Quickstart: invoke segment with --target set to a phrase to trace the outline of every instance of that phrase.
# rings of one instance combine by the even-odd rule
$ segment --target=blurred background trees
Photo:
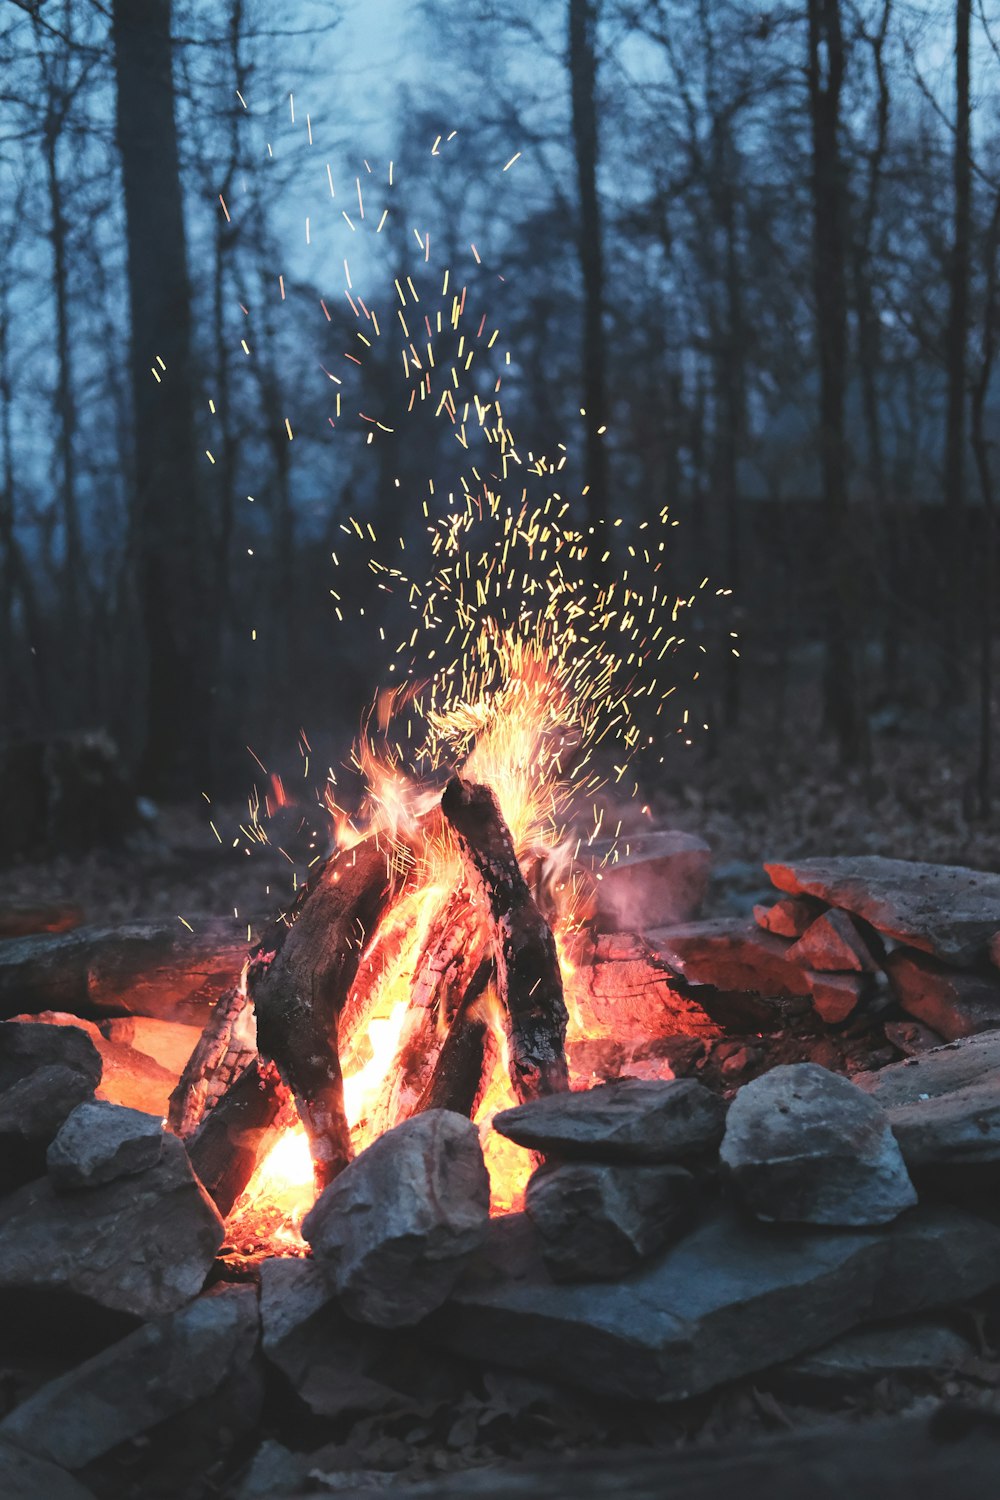
[[[198,6],[186,0],[0,0],[0,719],[8,736],[107,725],[149,789],[160,794],[231,785],[242,750],[292,742],[299,728],[346,739],[384,672],[376,621],[363,638],[338,629],[332,589],[363,591],[364,577],[332,578],[330,556],[351,514],[418,556],[427,494],[446,495],[464,459],[447,416],[410,400],[413,368],[400,358],[394,279],[437,297],[444,269],[502,336],[504,414],[526,454],[566,455],[559,486],[586,525],[617,516],[636,524],[667,506],[680,523],[672,568],[735,590],[728,614],[704,617],[703,715],[719,738],[824,727],[846,762],[865,763],[872,735],[930,718],[964,748],[971,816],[990,812],[1000,314],[1000,23],[984,0],[565,0],[543,7],[520,0],[300,3],[276,11],[254,0]]]

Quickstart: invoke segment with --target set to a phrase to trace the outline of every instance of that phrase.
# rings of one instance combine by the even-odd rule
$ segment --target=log
[[[74,905],[44,905],[17,904],[0,907],[0,940],[45,934],[53,934],[65,932],[80,926],[85,919],[82,910]]]
[[[242,986],[233,986],[217,1003],[190,1056],[170,1097],[168,1124],[173,1131],[185,1139],[193,1133],[207,1113],[257,1056],[256,1032],[253,1008]]]
[[[230,1086],[186,1144],[192,1167],[224,1218],[228,1215],[266,1152],[295,1116],[291,1098],[275,1067],[255,1059]]]
[[[133,922],[114,927],[84,926],[64,933],[14,938],[0,943],[0,1020],[25,1011],[59,1010],[95,1018],[113,1015],[143,1015],[201,1027],[208,1021],[215,998],[238,980],[246,958],[247,944],[229,920],[206,920],[192,923],[193,931],[178,922]]]
[[[491,957],[481,960],[474,974],[436,1061],[431,1078],[412,1112],[416,1114],[432,1109],[448,1109],[473,1119],[487,1080],[487,1066],[493,1059],[493,1035],[481,1003],[486,990],[495,977],[495,963]]]
[[[441,809],[456,835],[471,881],[481,892],[490,917],[499,996],[505,1015],[511,1082],[518,1101],[527,1102],[544,1094],[568,1090],[569,1080],[564,1048],[568,1017],[554,936],[533,898],[519,866],[513,840],[492,790],[454,776],[443,791]]]
[[[352,1157],[350,1135],[344,1109],[343,1083],[337,1038],[339,1016],[357,972],[360,957],[393,896],[397,882],[391,870],[388,851],[371,836],[349,850],[338,853],[322,866],[299,895],[287,924],[278,922],[252,955],[247,975],[247,992],[255,1007],[260,1055],[273,1062],[294,1097],[310,1141],[319,1191],[335,1178]]]

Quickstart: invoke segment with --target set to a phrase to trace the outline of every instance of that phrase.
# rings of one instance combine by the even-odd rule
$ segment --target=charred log
[[[440,806],[456,835],[472,881],[482,893],[491,921],[499,996],[505,1012],[512,1085],[517,1098],[524,1103],[543,1094],[567,1090],[569,1083],[564,1047],[568,1019],[557,952],[552,931],[539,910],[519,866],[513,840],[493,792],[486,786],[469,783],[456,776],[448,783]]]
[[[482,1009],[482,999],[496,971],[492,957],[480,962],[466,992],[437,1060],[430,1080],[414,1110],[414,1114],[433,1109],[448,1109],[472,1118],[480,1103],[487,1079],[488,1063],[493,1062],[492,1031]]]
[[[228,1215],[263,1156],[294,1116],[294,1108],[289,1094],[275,1067],[255,1059],[228,1088],[188,1142],[187,1148],[194,1170],[223,1216]]]
[[[234,986],[219,1000],[190,1057],[170,1098],[168,1121],[170,1128],[184,1138],[191,1136],[206,1115],[257,1056],[252,1006],[242,986]]]
[[[351,1158],[351,1143],[344,1107],[342,1074],[337,1041],[338,1019],[357,972],[360,957],[387,907],[396,886],[387,852],[372,836],[329,860],[302,890],[286,923],[278,923],[253,953],[247,977],[247,991],[255,1006],[259,1052],[274,1063],[293,1095],[308,1135],[320,1190],[334,1179]]]

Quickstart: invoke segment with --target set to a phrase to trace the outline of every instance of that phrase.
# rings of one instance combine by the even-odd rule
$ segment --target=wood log
[[[328,860],[303,889],[286,923],[277,923],[251,956],[246,989],[255,1006],[258,1046],[262,1056],[274,1062],[294,1097],[308,1135],[320,1190],[336,1177],[351,1158],[350,1134],[344,1109],[343,1084],[337,1037],[339,1015],[354,979],[363,949],[373,934],[397,887],[388,852],[373,836]]]
[[[512,1087],[518,1100],[525,1103],[541,1095],[569,1089],[569,1080],[564,1048],[568,1017],[554,936],[532,896],[519,865],[511,834],[492,790],[454,776],[442,793],[442,810],[455,833],[471,879],[482,894],[491,922],[499,997],[504,1009]]]
[[[186,1146],[195,1172],[223,1216],[228,1215],[266,1152],[296,1115],[290,1095],[274,1066],[255,1059],[230,1086],[204,1119]]]
[[[14,938],[0,943],[0,1020],[25,1011],[57,1010],[98,1018],[109,1015],[144,1015],[201,1027],[207,1022],[217,996],[237,982],[246,959],[247,945],[231,921],[214,919],[192,923],[193,931],[178,922],[133,922],[116,926],[85,926],[60,934]]]
[[[193,1133],[207,1113],[257,1056],[256,1033],[253,1008],[242,986],[233,986],[217,1003],[190,1056],[170,1097],[168,1124],[173,1131],[185,1139]]]
[[[482,1008],[483,995],[495,977],[495,964],[492,956],[481,960],[474,974],[436,1061],[430,1080],[412,1112],[416,1114],[431,1109],[448,1109],[472,1118],[481,1100],[487,1079],[488,1066],[494,1057],[493,1034]]]

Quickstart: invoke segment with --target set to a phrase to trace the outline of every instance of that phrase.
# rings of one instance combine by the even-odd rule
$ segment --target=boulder
[[[678,831],[658,831],[598,841],[582,847],[577,861],[596,874],[597,914],[603,925],[642,931],[665,923],[686,922],[697,916],[706,892],[711,865],[710,847],[695,835]]]
[[[345,1309],[361,1321],[388,1328],[415,1323],[446,1300],[468,1258],[483,1240],[489,1221],[489,1181],[476,1128],[469,1119],[447,1110],[430,1110],[417,1115],[379,1137],[327,1187],[303,1222],[302,1233],[327,1268]]]
[[[652,1081],[626,1079],[583,1091],[550,1095],[495,1114],[493,1128],[519,1145],[564,1159],[647,1164],[683,1162],[701,1157],[718,1146],[724,1130],[726,1105],[695,1079]]]
[[[151,1319],[172,1312],[200,1291],[224,1237],[223,1222],[192,1170],[185,1149],[175,1136],[164,1134],[160,1161],[145,1171],[96,1186],[60,1195],[47,1179],[26,1184],[0,1203],[0,1291],[36,1289],[71,1292],[105,1308]]]
[[[95,1023],[78,1017],[69,1012],[47,1010],[36,1014],[25,1013],[12,1017],[13,1022],[42,1023],[53,1026],[74,1027],[85,1032],[100,1054],[102,1065],[101,1080],[96,1090],[98,1098],[160,1116],[166,1116],[171,1092],[176,1084],[178,1075],[144,1052],[123,1041],[116,1040]],[[190,1027],[177,1025],[176,1029],[191,1039],[189,1050],[198,1034]],[[131,1024],[133,1018],[126,1018],[126,1025]],[[167,1026],[172,1023],[148,1023]]]
[[[809,927],[823,913],[822,903],[810,897],[786,897],[769,906],[755,905],[752,911],[757,925],[773,935],[788,939],[800,939]]]
[[[871,1098],[846,1079],[810,1062],[777,1067],[743,1087],[731,1105],[720,1153],[722,1163],[741,1200],[759,1218],[768,1221],[852,1226],[887,1223],[916,1202],[916,1195],[885,1114]]]
[[[449,1302],[428,1321],[427,1333],[454,1352],[616,1398],[679,1401],[801,1354],[868,1320],[906,1316],[974,1296],[1000,1282],[1000,1227],[954,1207],[917,1208],[884,1229],[822,1231],[762,1225],[720,1206],[692,1233],[621,1281],[589,1284],[556,1284],[542,1263],[533,1232],[522,1214],[493,1221],[485,1249],[475,1257]]]
[[[171,1315],[145,1325],[34,1393],[0,1422],[0,1437],[36,1456],[75,1470],[211,1395],[240,1368],[248,1364],[256,1346],[259,1321],[255,1288],[233,1287],[200,1297]]]
[[[35,1457],[14,1445],[0,1440],[0,1492],[5,1500],[94,1500],[93,1492],[56,1465]]]
[[[956,1187],[979,1181],[990,1187],[1000,1178],[1000,1031],[980,1034],[885,1067],[878,1072],[855,1074],[855,1085],[870,1095],[885,1111],[908,1167],[915,1173],[936,1172]]]
[[[878,972],[879,965],[849,912],[831,909],[818,918],[787,952],[788,959],[812,970],[823,972],[852,972],[870,974]]]
[[[692,1226],[696,1210],[696,1185],[694,1177],[682,1167],[667,1165],[632,1165],[585,1162],[542,1167],[529,1180],[524,1207],[539,1237],[542,1257],[548,1270],[556,1281],[590,1281],[625,1275]]]
[[[0,1192],[20,1185],[45,1172],[45,1151],[71,1110],[92,1096],[101,1078],[102,1061],[91,1039],[77,1028],[54,1028],[43,1024],[0,1022]]]
[[[91,1187],[156,1166],[162,1154],[164,1134],[161,1119],[103,1101],[94,1100],[81,1104],[68,1116],[47,1152],[48,1173],[54,1187],[60,1191]]]
[[[789,958],[791,944],[760,929],[754,922],[738,918],[722,918],[656,929],[648,934],[657,956],[691,984],[710,986],[720,991],[775,997],[808,995],[808,987],[802,966]]]
[[[828,1024],[838,1024],[847,1019],[857,1008],[863,993],[863,978],[857,974],[831,973],[818,973],[808,972],[807,978],[815,1011]]]
[[[983,959],[1000,922],[1000,875],[966,868],[869,856],[812,859],[764,865],[776,888],[793,895],[812,895],[831,905],[850,911],[887,936],[959,965]]]
[[[889,956],[886,966],[894,994],[901,1008],[909,1015],[931,1027],[948,1041],[997,1028],[1000,1024],[1000,978],[958,971],[930,958],[904,949],[899,949]]]

